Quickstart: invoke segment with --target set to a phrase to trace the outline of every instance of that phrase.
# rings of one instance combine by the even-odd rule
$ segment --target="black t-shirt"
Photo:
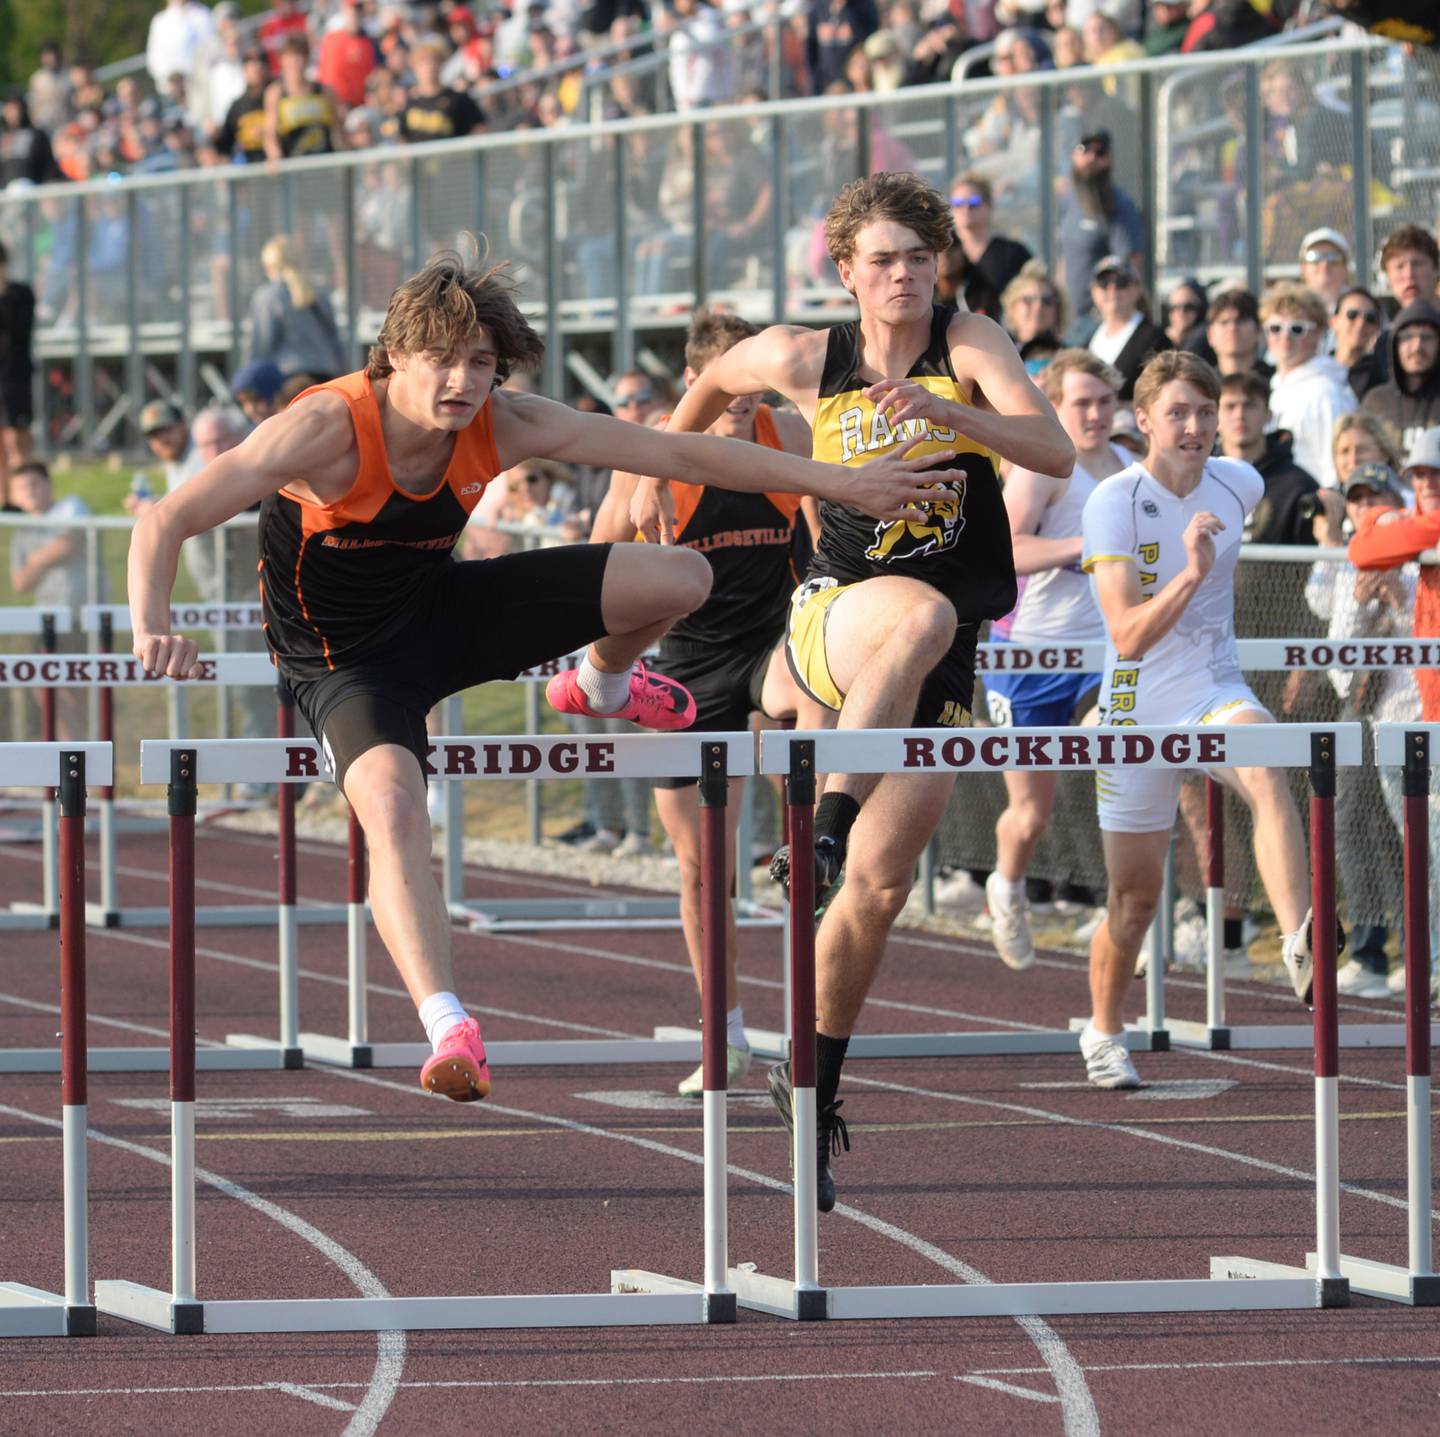
[[[412,143],[461,137],[469,134],[486,119],[483,112],[467,93],[446,89],[433,96],[411,95],[401,116],[400,130],[403,140]]]
[[[262,163],[266,157],[264,145],[265,113],[263,92],[246,92],[241,94],[230,106],[216,139],[217,148],[223,153],[232,157],[238,152],[243,155],[246,163]]]
[[[1255,466],[1264,480],[1265,492],[1247,520],[1245,538],[1250,543],[1314,545],[1312,509],[1303,502],[1317,493],[1320,486],[1311,474],[1293,462],[1291,435],[1286,431],[1277,431],[1267,436],[1267,450]]]
[[[999,323],[1001,319],[1000,298],[1006,288],[1032,256],[1025,244],[999,235],[993,236],[979,260],[968,267],[963,286],[966,304],[972,311],[986,315]]]
[[[30,383],[33,367],[33,332],[35,309],[35,295],[30,285],[11,280],[0,294],[0,382]]]

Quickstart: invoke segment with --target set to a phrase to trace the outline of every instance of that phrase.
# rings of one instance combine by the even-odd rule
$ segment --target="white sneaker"
[[[1300,929],[1284,938],[1282,948],[1282,958],[1296,995],[1307,1006],[1312,1006],[1313,982],[1313,959],[1311,951],[1311,933],[1313,914],[1308,909]]]
[[[1389,998],[1388,975],[1380,973],[1351,958],[1337,973],[1337,993],[1347,996],[1366,999]]]
[[[996,871],[986,879],[985,896],[992,920],[991,938],[998,954],[1006,965],[1017,972],[1033,966],[1035,956],[1033,942],[1029,931],[1027,906],[1023,898],[1012,906],[1001,896],[996,881],[1002,877]]]
[[[615,830],[602,828],[589,837],[582,840],[574,846],[577,851],[597,853],[609,853],[615,850],[623,840],[623,835]]]
[[[1406,990],[1406,971],[1403,959],[1399,964],[1389,971],[1386,981],[1387,993],[1396,996],[1403,996]]]
[[[1087,1076],[1091,1084],[1102,1089],[1131,1089],[1145,1086],[1131,1059],[1123,1034],[1109,1035],[1100,1033],[1088,1024],[1079,1037],[1080,1049],[1086,1063]]]
[[[625,836],[612,850],[613,856],[622,857],[652,856],[654,851],[647,837],[639,832],[628,832]]]
[[[727,1089],[731,1088],[748,1074],[752,1065],[752,1053],[750,1049],[727,1045]],[[678,1084],[677,1090],[680,1095],[688,1097],[702,1096],[704,1091],[704,1063]]]

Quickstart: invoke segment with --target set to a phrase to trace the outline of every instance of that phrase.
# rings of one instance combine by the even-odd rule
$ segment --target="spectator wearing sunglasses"
[[[1091,289],[1094,305],[1100,321],[1089,342],[1088,349],[1119,372],[1122,381],[1118,396],[1122,404],[1133,399],[1136,380],[1150,358],[1159,351],[1173,347],[1163,330],[1149,320],[1145,307],[1145,298],[1139,275],[1124,255],[1107,255],[1096,264],[1092,273]]]
[[[1368,389],[1361,403],[1364,410],[1385,420],[1400,436],[1403,450],[1410,450],[1424,431],[1440,423],[1440,309],[1424,301],[1417,301],[1398,312],[1388,337],[1391,380]]]
[[[950,204],[956,239],[941,266],[970,310],[999,320],[1001,311],[1000,297],[1032,256],[1025,244],[993,232],[993,192],[989,181],[971,170],[957,176],[950,186]]]
[[[1376,347],[1383,328],[1383,310],[1377,298],[1364,287],[1352,285],[1344,290],[1337,299],[1330,321],[1332,354],[1347,371],[1351,387],[1360,398],[1377,383],[1374,359]]]
[[[1071,188],[1062,201],[1056,223],[1061,239],[1060,278],[1077,321],[1093,313],[1091,278],[1097,264],[1108,255],[1120,255],[1138,270],[1144,247],[1144,230],[1136,203],[1114,180],[1114,154],[1111,133],[1102,129],[1081,136],[1072,154]],[[1089,340],[1089,327],[1071,337],[1081,344]]]
[[[1276,371],[1271,382],[1271,409],[1276,427],[1290,431],[1294,439],[1294,460],[1325,488],[1334,488],[1337,483],[1330,443],[1337,419],[1357,408],[1358,401],[1349,384],[1347,370],[1332,356],[1320,353],[1321,343],[1328,331],[1326,306],[1314,291],[1299,283],[1283,283],[1272,288],[1265,297],[1262,312],[1266,342]]]
[[[1198,279],[1186,278],[1173,287],[1165,299],[1162,310],[1164,332],[1174,348],[1195,349],[1192,340],[1204,337],[1208,302],[1204,288]]]
[[[1310,231],[1302,239],[1299,252],[1301,282],[1317,293],[1332,312],[1341,295],[1353,282],[1351,268],[1352,258],[1349,244],[1336,229],[1325,227]]]

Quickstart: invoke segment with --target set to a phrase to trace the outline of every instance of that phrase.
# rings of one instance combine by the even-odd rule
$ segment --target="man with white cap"
[[[1329,226],[1309,231],[1302,239],[1299,252],[1301,282],[1321,297],[1328,311],[1333,313],[1336,303],[1352,281],[1350,245],[1339,231]]]

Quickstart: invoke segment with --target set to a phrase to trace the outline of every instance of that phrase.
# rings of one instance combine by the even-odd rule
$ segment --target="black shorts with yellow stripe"
[[[827,576],[808,579],[792,596],[787,618],[785,653],[795,682],[817,703],[839,712],[845,696],[831,675],[825,644],[825,632],[831,607],[840,596],[856,586]],[[974,692],[978,624],[961,623],[949,648],[940,654],[922,686],[912,723],[917,727],[962,727],[970,725]]]

